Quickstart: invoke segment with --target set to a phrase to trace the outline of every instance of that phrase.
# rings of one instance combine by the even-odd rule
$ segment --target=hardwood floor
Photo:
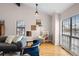
[[[43,43],[42,45],[41,43],[40,50],[40,56],[70,56],[70,54],[60,47],[58,46],[56,46],[50,43]]]
[[[56,46],[50,43],[44,43],[40,45],[40,56],[72,56],[70,54],[60,47],[58,46]],[[5,54],[5,56],[19,56],[19,53],[12,53],[10,54]],[[2,56],[1,54],[0,56]],[[27,56],[29,56],[28,54]],[[30,45],[30,44],[29,43],[29,45]]]

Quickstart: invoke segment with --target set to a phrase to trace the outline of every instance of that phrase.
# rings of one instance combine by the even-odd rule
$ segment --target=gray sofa
[[[13,43],[13,41],[11,44],[5,43],[5,41],[7,37],[8,36],[2,36],[4,37],[0,37],[0,51],[4,52],[3,53],[4,56],[4,53],[15,52],[19,52],[17,51],[21,52],[21,50],[24,45],[23,46],[24,43],[22,43],[26,41],[23,41],[23,39],[26,40],[23,38],[19,41],[17,43]],[[26,45],[27,44],[25,44],[25,45]]]

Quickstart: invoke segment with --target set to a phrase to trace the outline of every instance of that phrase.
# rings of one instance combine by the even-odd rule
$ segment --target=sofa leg
[[[4,57],[4,52],[2,54]]]
[[[20,55],[21,57],[22,53],[20,50]]]
[[[23,54],[23,52],[21,50],[20,53],[21,57]]]
[[[23,56],[24,50],[23,48],[20,52],[20,55]]]

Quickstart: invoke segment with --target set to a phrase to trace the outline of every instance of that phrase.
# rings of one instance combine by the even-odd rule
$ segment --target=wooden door
[[[1,29],[2,31],[1,26],[0,24],[0,37],[1,35],[1,31],[2,33]]]
[[[0,36],[4,35],[5,33],[5,26],[4,21],[0,21]]]

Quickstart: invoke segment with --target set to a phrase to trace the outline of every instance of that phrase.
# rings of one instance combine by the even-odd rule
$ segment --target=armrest
[[[21,40],[14,44],[18,45],[17,46],[17,47],[22,48],[24,48],[26,45],[26,38],[23,37]]]
[[[33,47],[36,47],[40,45],[40,43],[36,45],[31,46]]]
[[[13,43],[19,48],[23,47],[22,46],[22,45],[21,41],[16,42],[18,43]]]
[[[28,47],[24,48],[24,51],[35,51],[33,50],[38,49],[38,46],[34,47]]]
[[[0,42],[5,42],[5,41],[7,37],[8,36],[0,36]]]

